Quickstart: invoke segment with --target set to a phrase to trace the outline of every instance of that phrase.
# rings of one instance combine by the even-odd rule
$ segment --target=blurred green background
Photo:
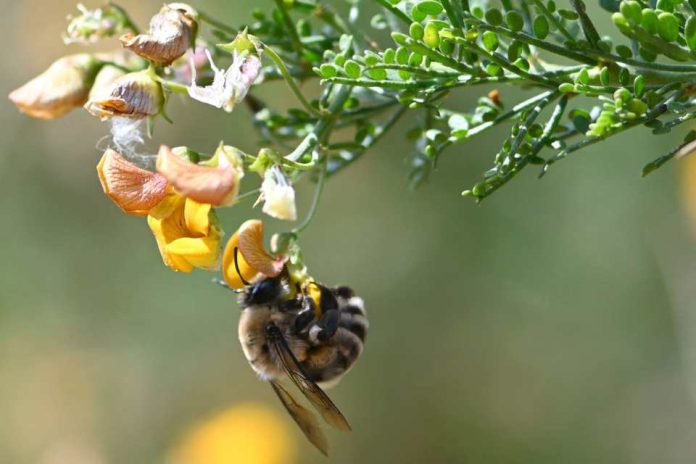
[[[366,301],[372,326],[365,351],[357,366],[331,394],[355,428],[350,435],[328,432],[333,456],[327,461],[306,444],[272,393],[247,367],[237,340],[238,307],[230,294],[212,283],[210,273],[174,274],[163,266],[145,220],[124,215],[103,195],[94,168],[101,154],[94,146],[109,129],[83,111],[49,124],[20,115],[8,100],[0,108],[0,425],[0,463],[85,464],[165,462],[171,451],[193,425],[237,403],[255,401],[277,412],[299,449],[298,463],[573,463],[687,463],[696,457],[696,249],[680,204],[676,164],[641,180],[640,167],[677,144],[677,135],[656,137],[639,128],[560,162],[541,182],[529,171],[480,206],[459,195],[488,165],[503,132],[493,133],[449,151],[428,185],[415,192],[407,190],[404,134],[411,126],[407,118],[370,155],[329,182],[314,222],[301,239],[311,273],[326,283],[349,283]],[[0,64],[0,90],[3,95],[43,70],[56,57],[80,47],[64,47],[60,38],[66,14],[75,10],[72,0],[1,0],[4,47]],[[169,109],[175,125],[158,122],[151,149],[161,142],[210,152],[220,139],[252,152],[259,147],[244,107],[229,116],[201,104],[175,99]],[[209,1],[192,3],[236,25],[248,19],[251,6],[270,7],[272,1]],[[141,25],[161,6],[161,0],[120,1]],[[223,211],[228,235],[245,219],[261,215],[247,205]],[[270,84],[259,93],[279,106],[292,101],[282,84]],[[466,110],[479,94],[463,89],[453,104]],[[308,206],[312,186],[303,185],[298,193],[301,215]],[[268,232],[282,230],[285,224],[268,221]],[[503,88],[503,100],[511,104],[516,96]]]

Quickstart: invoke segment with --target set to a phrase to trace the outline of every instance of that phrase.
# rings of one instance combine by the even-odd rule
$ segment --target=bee
[[[368,326],[363,300],[347,287],[329,288],[317,282],[294,283],[285,268],[277,277],[261,277],[246,285],[239,295],[238,301],[242,309],[239,325],[239,338],[244,354],[252,368],[263,380],[268,381],[285,408],[310,442],[327,456],[328,444],[314,414],[300,404],[279,381],[287,376],[328,424],[341,431],[351,431],[347,420],[323,390],[336,384],[354,364],[362,352]]]

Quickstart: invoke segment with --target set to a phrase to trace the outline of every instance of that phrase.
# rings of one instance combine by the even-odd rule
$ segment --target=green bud
[[[412,38],[416,40],[420,40],[423,38],[424,34],[424,30],[423,26],[419,23],[417,22],[413,22],[410,26],[409,30],[409,34]]]
[[[348,77],[353,78],[351,79],[356,79],[360,77],[361,71],[360,65],[356,62],[352,60],[347,60],[344,65],[344,71]]]
[[[688,46],[692,50],[696,50],[696,16],[690,16],[686,23],[684,33],[684,37]]]
[[[573,84],[571,83],[567,83],[567,82],[559,85],[558,89],[560,92],[567,93],[573,93],[575,92],[575,88]]]
[[[642,97],[645,87],[645,80],[643,76],[638,74],[634,80],[634,93],[638,98]]]
[[[637,98],[633,98],[628,102],[626,106],[627,110],[638,115],[642,115],[647,112],[648,108],[647,104],[641,100]]]
[[[642,19],[641,8],[641,4],[634,0],[623,0],[620,5],[620,12],[630,23],[635,24],[640,24]]]
[[[493,51],[497,49],[498,45],[498,37],[494,32],[490,31],[485,31],[482,35],[482,42],[485,49],[489,51]]]
[[[503,20],[503,16],[500,10],[496,8],[492,8],[487,10],[485,14],[485,20],[490,24],[496,26],[502,24]]]
[[[672,42],[678,39],[680,30],[679,29],[680,24],[678,19],[673,13],[665,12],[658,15],[658,19],[657,30],[660,37],[668,42]]]
[[[524,27],[524,20],[520,13],[514,10],[509,10],[505,16],[505,20],[508,26],[512,31],[517,32],[521,31]]]
[[[621,100],[625,102],[632,98],[631,92],[626,88],[623,88],[623,87],[616,90],[613,95],[614,100]]]
[[[653,34],[657,32],[658,17],[657,13],[653,10],[649,8],[643,9],[641,14],[642,18],[640,23],[642,28],[646,30],[648,33]]]
[[[424,35],[423,39],[426,44],[427,45],[432,48],[438,48],[440,39],[438,27],[432,22],[428,22],[424,30]]]
[[[612,20],[617,27],[621,30],[625,30],[625,29],[629,28],[629,24],[625,16],[618,12],[612,14]]]
[[[545,16],[540,15],[535,18],[533,22],[533,29],[534,35],[538,38],[542,40],[548,36],[550,27],[548,21]]]

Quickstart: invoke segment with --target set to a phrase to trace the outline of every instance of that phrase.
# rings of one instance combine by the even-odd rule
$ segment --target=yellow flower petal
[[[240,289],[246,286],[244,281],[249,282],[253,281],[260,273],[248,263],[239,251],[239,230],[230,238],[224,250],[222,268],[224,279],[229,286],[235,289]],[[235,254],[235,248],[237,251]]]
[[[188,198],[186,200],[184,213],[186,225],[192,232],[202,235],[208,235],[210,227],[210,219],[211,205],[207,204],[199,203]]]
[[[136,166],[128,161],[121,155],[113,150],[109,149],[104,154],[97,167],[99,178],[105,193],[115,204],[125,212],[130,214],[141,215],[147,214],[149,210],[156,206],[166,196],[167,183],[165,178],[159,174],[147,171]]]

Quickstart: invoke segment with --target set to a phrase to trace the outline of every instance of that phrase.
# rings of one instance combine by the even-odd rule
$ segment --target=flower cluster
[[[199,12],[184,3],[167,3],[151,18],[148,32],[140,33],[123,9],[110,3],[94,11],[79,5],[80,16],[70,18],[65,42],[90,43],[119,35],[122,49],[109,53],[83,53],[59,58],[44,72],[10,94],[10,98],[18,109],[30,116],[43,119],[59,118],[82,106],[92,115],[112,124],[112,147],[106,150],[97,166],[98,175],[105,194],[126,214],[146,217],[165,265],[176,271],[191,272],[194,268],[213,271],[223,268],[225,280],[234,288],[239,288],[260,274],[277,275],[285,264],[285,257],[271,257],[263,247],[263,225],[259,220],[248,221],[231,237],[223,257],[222,242],[224,235],[218,216],[219,209],[236,205],[241,182],[249,166],[258,175],[263,212],[278,219],[296,220],[295,193],[281,158],[257,157],[222,143],[209,155],[197,152],[188,147],[170,147],[162,143],[156,155],[148,155],[144,150],[143,120],[151,123],[158,117],[167,118],[165,110],[169,94],[176,92],[229,112],[244,99],[252,86],[260,79],[264,48],[258,39],[242,31],[234,40],[211,51],[204,40],[198,40]],[[228,55],[231,61],[227,69],[218,69],[213,60],[214,53],[223,61]],[[188,77],[189,82],[168,80],[168,76]],[[199,59],[202,54],[209,63]]]

